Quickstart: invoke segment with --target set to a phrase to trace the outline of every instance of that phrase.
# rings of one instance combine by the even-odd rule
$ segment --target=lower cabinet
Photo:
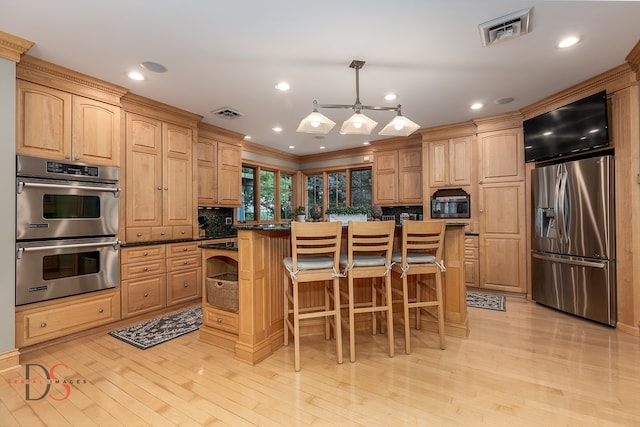
[[[477,235],[465,235],[465,284],[469,287],[479,287],[480,280],[479,243],[479,239]]]
[[[201,293],[200,251],[198,242],[179,243],[144,246],[126,247],[121,250],[121,279],[122,317],[126,318],[135,316],[192,300],[200,299]]]
[[[57,338],[120,320],[120,293],[118,288],[70,297],[59,300],[50,301],[22,306],[16,308],[16,330],[15,339],[17,348],[23,347]]]

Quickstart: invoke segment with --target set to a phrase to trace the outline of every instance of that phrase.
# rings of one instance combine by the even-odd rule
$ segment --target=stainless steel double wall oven
[[[72,162],[64,162],[17,155],[16,200],[16,305],[20,305],[116,287],[118,282],[118,261],[119,243],[117,239],[119,195],[119,167],[101,166]]]

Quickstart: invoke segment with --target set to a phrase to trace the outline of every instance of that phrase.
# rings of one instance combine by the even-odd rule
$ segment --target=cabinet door
[[[78,96],[73,96],[72,119],[72,154],[73,160],[87,163],[119,166],[120,129],[120,108],[112,105]]]
[[[480,287],[491,289],[514,292],[525,292],[526,267],[525,202],[525,186],[524,182],[485,184],[480,187]]]
[[[217,202],[217,176],[216,172],[217,166],[217,142],[211,139],[203,137],[199,137],[197,147],[197,160],[198,202],[198,206],[214,206]]]
[[[524,180],[524,156],[523,133],[521,128],[517,128],[479,134],[479,145],[480,183],[520,181]]]
[[[127,112],[125,124],[126,128],[126,185],[125,189],[126,211],[126,227],[162,226],[162,203],[163,199],[162,172],[162,129],[160,121]]]
[[[167,305],[170,305],[201,298],[201,288],[200,269],[190,269],[190,270],[171,272],[167,273]]]
[[[421,147],[398,150],[398,190],[399,188],[398,199],[398,203],[422,204],[422,152]]]
[[[71,94],[18,79],[16,85],[17,108],[16,139],[17,143],[16,148],[17,154],[41,157],[57,160],[71,160],[71,111],[72,105]]]
[[[217,159],[218,171],[217,182],[218,197],[217,204],[222,206],[237,207],[241,207],[241,185],[242,187],[241,176],[242,169],[241,160],[241,152],[239,147],[224,143],[218,142]]]
[[[429,185],[434,188],[447,186],[449,183],[449,143],[448,139],[443,141],[434,141],[429,143],[429,172],[428,170],[429,178]]]
[[[471,137],[464,137],[462,138],[456,138],[449,141],[448,157],[449,163],[448,172],[449,184],[456,187],[470,185],[471,183],[470,173],[471,169]]]
[[[163,123],[163,191],[163,225],[191,225],[193,221],[193,202],[192,191],[193,187],[192,160],[192,129],[167,123]]]
[[[126,280],[122,282],[122,317],[124,318],[160,309],[166,306],[166,277],[163,273],[162,275],[146,277],[133,280]]]
[[[374,154],[373,180],[374,190],[373,204],[383,205],[396,203],[398,191],[397,188],[397,176],[398,158],[397,151],[378,152]]]

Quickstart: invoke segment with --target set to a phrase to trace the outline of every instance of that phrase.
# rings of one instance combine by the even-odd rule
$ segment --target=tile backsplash
[[[205,236],[213,238],[235,236],[237,235],[237,231],[233,227],[233,222],[234,208],[210,208],[198,207],[198,217],[199,229],[205,231]]]
[[[391,215],[395,217],[396,224],[400,222],[400,216],[402,213],[415,214],[418,219],[423,213],[423,206],[402,206],[400,207],[382,207],[383,215]]]

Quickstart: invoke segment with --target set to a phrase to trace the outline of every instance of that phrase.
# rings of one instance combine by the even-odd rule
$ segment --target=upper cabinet
[[[490,119],[476,120],[478,127],[479,183],[506,182],[521,181],[525,180],[524,171],[524,140],[522,126],[522,116],[518,113],[510,115],[494,117]]]
[[[422,205],[422,151],[421,144],[405,143],[403,148],[374,150],[373,181],[374,192],[373,197],[373,204],[385,206],[396,205]]]
[[[199,116],[176,109],[133,95],[127,95],[123,100],[123,105],[126,111],[125,118],[126,135],[125,154],[123,161],[125,165],[125,184],[123,189],[125,202],[125,233],[127,242],[139,242],[189,238],[193,236],[194,220],[197,210],[193,189],[195,180],[194,163],[195,132]]]
[[[92,164],[118,166],[120,159],[121,125],[120,97],[126,92],[123,88],[116,87],[33,58],[27,57],[17,68],[16,95],[16,154],[33,156],[64,161],[74,161]]]
[[[459,187],[471,184],[471,164],[472,136],[436,141],[428,142],[429,151],[428,166],[429,186],[433,188],[442,187]]]
[[[241,148],[240,143],[242,135],[210,125],[201,123],[199,127],[197,157],[198,206],[241,207],[241,172],[242,168],[241,159]]]

